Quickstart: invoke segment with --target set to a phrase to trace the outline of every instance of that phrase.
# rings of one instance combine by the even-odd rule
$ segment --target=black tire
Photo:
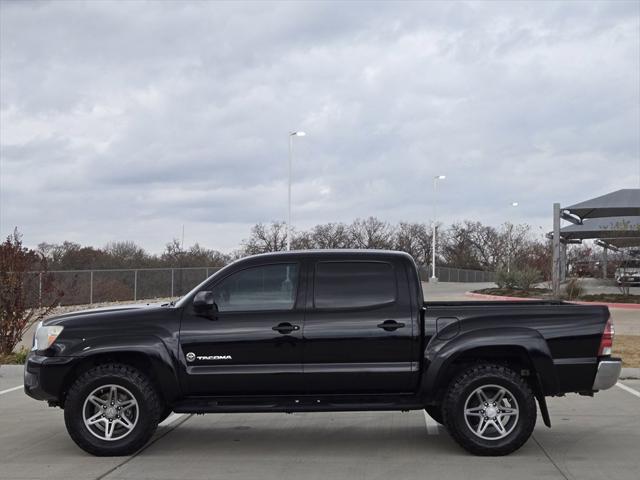
[[[167,407],[163,410],[163,411],[158,420],[158,423],[160,423],[170,416],[172,412],[173,412],[171,408]]]
[[[464,371],[451,382],[445,395],[443,404],[444,424],[451,435],[458,444],[471,453],[484,456],[499,456],[511,453],[520,448],[529,438],[535,426],[537,414],[535,398],[530,387],[522,377],[508,367],[492,364],[480,364]],[[518,415],[504,416],[497,419],[495,408],[489,412],[487,405],[491,407],[493,403],[480,403],[480,394],[475,392],[480,388],[496,392],[503,388],[512,395],[502,403],[502,408],[513,406],[508,399],[515,399]],[[480,410],[475,416],[465,415],[465,404],[468,400],[470,406],[478,404],[475,408]],[[505,422],[503,433],[499,433],[491,416],[484,416],[481,408],[485,408],[486,415],[494,415],[500,425]],[[473,429],[479,431],[484,424],[487,432],[475,433]],[[496,438],[487,439],[480,436],[494,434]],[[498,410],[501,404],[498,400]],[[503,438],[498,437],[505,434]]]
[[[440,424],[444,424],[443,419],[442,406],[440,405],[427,405],[425,408],[426,413],[435,421]]]
[[[144,446],[151,438],[157,427],[161,415],[166,408],[152,383],[147,376],[133,367],[121,364],[112,363],[97,366],[81,375],[70,388],[65,401],[64,410],[65,425],[70,436],[78,446],[87,452],[97,456],[120,456],[134,453]],[[122,387],[130,392],[137,403],[138,410],[135,425],[123,438],[114,440],[104,440],[94,435],[85,424],[83,416],[87,406],[85,402],[92,392],[104,385],[114,385]]]

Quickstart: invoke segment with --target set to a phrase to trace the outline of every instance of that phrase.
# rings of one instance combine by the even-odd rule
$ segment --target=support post
[[[602,273],[602,277],[603,279],[607,279],[608,261],[608,249],[605,245],[605,247],[603,247],[603,252]]]
[[[92,269],[90,272],[90,281],[89,304],[92,305],[93,303],[93,285],[94,273]]]
[[[41,307],[42,307],[42,272],[39,272],[39,287],[38,302],[38,306]]]
[[[560,203],[553,203],[553,226],[552,249],[552,284],[553,296],[558,299],[560,295],[560,219]]]
[[[138,274],[138,270],[134,270],[134,301],[137,301],[137,292]]]
[[[171,272],[171,295],[169,296],[173,297],[174,295],[174,270],[172,267]]]
[[[560,258],[560,282],[565,281],[567,277],[567,244],[564,242],[561,243]]]

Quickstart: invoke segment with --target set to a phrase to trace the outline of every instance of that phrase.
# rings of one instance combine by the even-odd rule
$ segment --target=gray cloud
[[[3,2],[0,18],[0,188],[0,233],[4,236],[17,224],[28,242],[72,240],[99,245],[114,239],[132,239],[156,252],[186,224],[187,240],[226,250],[234,248],[255,222],[286,218],[287,131],[304,128],[309,135],[296,141],[294,224],[302,228],[318,223],[374,215],[393,221],[428,221],[433,215],[432,175],[447,174],[438,197],[438,216],[449,222],[469,217],[496,224],[508,219],[548,227],[552,201],[572,203],[619,188],[637,186],[640,151],[640,5],[636,2],[471,2],[467,3],[333,2]]]

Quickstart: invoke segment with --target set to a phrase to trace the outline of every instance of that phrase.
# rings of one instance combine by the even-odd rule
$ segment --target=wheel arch
[[[61,384],[59,397],[63,408],[68,390],[76,379],[87,371],[97,366],[110,363],[117,363],[127,365],[137,369],[148,376],[157,389],[161,397],[167,404],[171,404],[180,394],[176,369],[165,347],[158,348],[158,345],[138,345],[137,348],[117,347],[108,347],[104,346],[91,352],[78,357],[73,366],[65,375]]]
[[[557,380],[552,357],[545,339],[535,330],[523,328],[496,329],[492,328],[467,332],[457,336],[450,340],[440,340],[435,336],[425,349],[425,369],[421,384],[422,396],[427,403],[436,403],[451,380],[459,371],[468,365],[483,361],[514,366],[520,369],[520,374],[526,378],[538,396],[544,400],[544,395],[557,392]]]

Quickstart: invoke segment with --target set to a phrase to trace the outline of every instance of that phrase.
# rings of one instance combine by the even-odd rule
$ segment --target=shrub
[[[517,284],[516,278],[515,271],[509,271],[503,269],[496,271],[496,278],[495,283],[499,288],[508,289],[514,289]]]
[[[541,275],[539,271],[535,269],[527,267],[514,271],[515,278],[515,282],[517,287],[527,292],[531,290],[531,287],[541,279]]]
[[[16,365],[17,364],[24,364],[26,360],[26,358],[29,352],[29,350],[24,347],[20,347],[22,348],[17,352],[16,352],[14,356]]]
[[[573,278],[564,286],[564,297],[570,300],[574,300],[577,299],[585,293],[585,289],[580,279],[578,278]]]

